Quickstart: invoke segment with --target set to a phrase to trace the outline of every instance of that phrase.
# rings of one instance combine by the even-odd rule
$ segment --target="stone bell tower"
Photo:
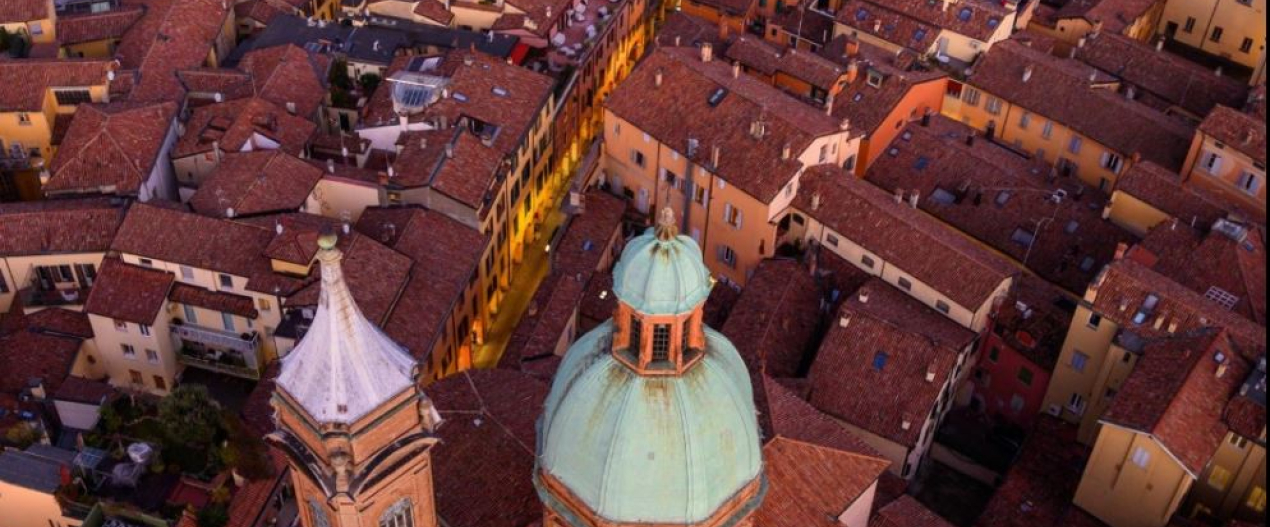
[[[283,361],[272,402],[277,430],[268,437],[287,454],[303,526],[308,527],[437,527],[430,450],[435,441],[430,431],[439,423],[438,415],[418,384],[419,367],[413,357],[362,316],[345,282],[341,267],[342,254],[335,233],[322,234],[317,255],[321,271],[321,291],[319,305],[310,330]]]

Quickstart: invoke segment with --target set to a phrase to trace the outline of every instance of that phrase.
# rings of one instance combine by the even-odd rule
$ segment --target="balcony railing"
[[[90,288],[74,288],[46,290],[35,287],[29,287],[19,290],[19,295],[25,307],[49,307],[82,305],[86,301]]]
[[[0,170],[12,171],[38,169],[43,167],[45,162],[44,158],[36,156],[13,156],[0,153]]]
[[[259,364],[258,353],[260,342],[258,334],[254,332],[242,335],[186,323],[170,326],[174,342],[180,351],[177,359],[184,364],[220,372],[231,375],[255,379],[259,379]]]

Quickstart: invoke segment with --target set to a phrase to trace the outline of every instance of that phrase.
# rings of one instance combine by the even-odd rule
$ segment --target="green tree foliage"
[[[166,434],[171,440],[189,445],[208,445],[212,442],[217,431],[220,420],[220,407],[210,396],[205,386],[194,384],[181,384],[159,403],[159,420]]]

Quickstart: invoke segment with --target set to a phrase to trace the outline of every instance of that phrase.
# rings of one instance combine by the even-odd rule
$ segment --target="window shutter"
[[[1211,173],[1218,176],[1221,172],[1221,170],[1223,159],[1219,156],[1214,153],[1213,158]]]
[[[1101,154],[1100,163],[1104,168],[1110,168],[1110,158],[1111,154],[1109,152],[1105,152]]]
[[[736,226],[738,230],[742,228],[743,222],[743,212],[739,210],[738,210],[736,214],[737,219]]]
[[[725,223],[729,221],[730,217],[731,217],[732,207],[730,203],[725,203],[723,213],[723,220]]]

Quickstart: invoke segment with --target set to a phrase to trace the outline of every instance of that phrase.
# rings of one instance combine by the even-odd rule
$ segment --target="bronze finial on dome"
[[[676,238],[678,234],[678,228],[676,224],[674,210],[668,206],[659,211],[655,234],[658,240],[663,241],[670,241]]]

